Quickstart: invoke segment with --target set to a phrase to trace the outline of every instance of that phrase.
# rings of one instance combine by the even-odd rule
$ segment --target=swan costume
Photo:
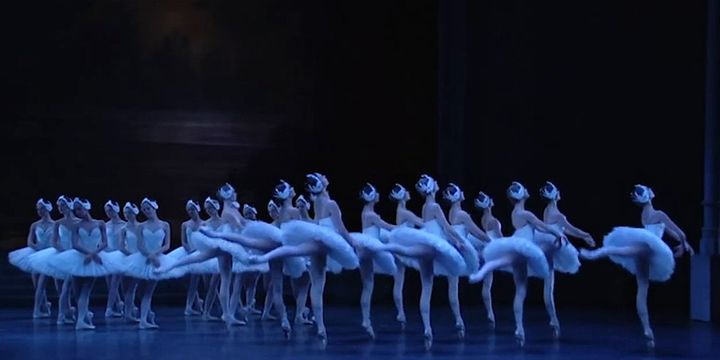
[[[35,248],[29,246],[13,251],[8,254],[8,262],[21,270],[25,272],[33,272],[29,260],[30,256],[38,252],[51,247],[52,245],[51,241],[53,236],[54,226],[48,226],[44,228],[40,226],[35,226],[34,231],[35,241]],[[52,204],[40,198],[35,205],[44,207],[48,212],[52,211]]]

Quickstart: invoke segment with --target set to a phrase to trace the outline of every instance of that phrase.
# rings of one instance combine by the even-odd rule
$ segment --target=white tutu
[[[669,279],[674,272],[675,262],[672,251],[668,245],[658,236],[648,230],[643,228],[625,227],[615,227],[609,234],[604,237],[603,246],[629,246],[646,245],[650,250],[649,266],[650,268],[649,279],[655,281],[665,281]],[[609,258],[633,274],[637,274],[636,261],[633,257],[613,256]]]
[[[302,277],[303,273],[307,271],[308,261],[305,257],[289,257],[284,259],[283,260],[283,274],[284,274],[292,278],[297,278]]]
[[[426,231],[405,227],[398,227],[390,232],[389,239],[390,242],[405,246],[411,246],[420,244],[432,247],[435,251],[434,266],[436,275],[439,271],[450,276],[460,276],[465,271],[466,265],[463,256],[449,243],[443,239]]]
[[[260,221],[252,221],[248,222],[241,232],[242,235],[253,238],[260,239],[268,239],[273,241],[279,244],[282,244],[282,232],[277,226]]]
[[[382,244],[381,240],[366,234],[354,232],[350,234],[356,241],[366,248],[366,251],[370,253],[369,256],[372,258],[374,267],[374,272],[380,274],[392,275],[396,273],[397,269],[393,255],[389,252],[385,251],[376,251],[374,246]]]
[[[338,273],[344,269],[354,269],[358,267],[359,261],[354,249],[347,242],[343,237],[331,229],[325,227],[299,220],[294,220],[282,224],[282,239],[283,244],[292,245],[298,245],[310,241],[320,241],[328,248],[327,270],[334,273]]]
[[[97,254],[102,263],[94,261],[90,261],[86,263],[86,255],[74,249],[69,249],[49,258],[48,263],[50,267],[55,268],[58,272],[78,277],[101,277],[122,272],[121,264],[116,262],[117,257],[112,256],[105,252],[101,252]]]
[[[460,236],[464,248],[460,251],[453,246],[460,254],[463,258],[466,267],[461,271],[461,275],[467,276],[475,272],[479,269],[479,255],[467,238],[467,232],[464,228],[464,225],[457,225],[452,227]],[[450,244],[450,241],[444,231],[436,220],[432,220],[425,223],[422,230],[429,232],[447,242]],[[446,276],[454,276],[456,275],[448,273],[441,267],[436,267],[434,270],[435,275]]]
[[[543,278],[549,276],[549,267],[545,256],[542,250],[534,243],[522,237],[514,236],[504,237],[492,240],[484,249],[483,253],[483,257],[486,262],[498,259],[512,253],[518,254],[526,259],[528,268],[528,275]],[[503,271],[513,272],[510,267],[499,269]]]
[[[8,253],[8,262],[14,266],[25,272],[32,272],[30,265],[29,256],[37,252],[36,250],[30,247],[25,247]]]
[[[569,242],[565,243],[558,250],[555,244],[556,240],[556,236],[544,232],[536,231],[534,235],[534,242],[542,248],[553,248],[553,268],[555,271],[572,274],[577,273],[580,267],[579,254],[578,250]]]
[[[174,269],[170,272],[160,273],[155,272],[156,267],[152,265],[144,255],[138,252],[126,257],[125,275],[138,279],[151,280],[159,280],[183,277],[191,269],[188,267],[183,267]],[[164,268],[172,265],[175,261],[166,255],[164,254],[159,254],[157,258],[160,266]]]
[[[61,254],[55,247],[49,247],[29,255],[27,259],[28,265],[32,273],[36,273],[59,279],[66,279],[70,277],[70,275],[62,272],[55,268],[49,265],[49,260],[58,255]]]

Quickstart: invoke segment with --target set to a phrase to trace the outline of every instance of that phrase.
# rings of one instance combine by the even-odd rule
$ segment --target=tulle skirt
[[[331,229],[314,224],[298,220],[294,220],[283,224],[282,229],[282,243],[288,245],[297,245],[311,241],[319,241],[323,243],[328,250],[327,263],[327,271],[334,273],[338,273],[345,269],[353,269],[357,268],[359,264],[359,260],[352,246],[341,236]]]
[[[37,252],[36,250],[30,247],[25,247],[8,253],[8,262],[14,266],[25,272],[32,272],[30,265],[29,256]]]
[[[298,278],[302,276],[304,272],[308,271],[308,259],[304,257],[290,257],[283,259],[283,274],[292,278]]]
[[[446,240],[430,233],[426,231],[405,227],[399,227],[390,232],[389,241],[404,246],[411,246],[420,244],[431,247],[435,250],[434,265],[434,270],[435,274],[441,273],[447,276],[461,276],[466,270],[466,262],[462,255]]]
[[[521,237],[510,236],[492,240],[489,244],[485,246],[483,253],[483,259],[487,262],[501,258],[510,254],[520,255],[527,261],[528,271],[528,275],[543,278],[549,276],[549,268],[548,263],[542,249],[532,242]],[[502,271],[512,272],[511,266],[499,269]]]
[[[361,233],[351,233],[350,235],[366,249],[367,255],[373,260],[374,273],[389,275],[394,275],[397,271],[397,269],[393,255],[389,252],[385,251],[377,251],[372,249],[377,245],[382,244],[382,241],[372,236]]]
[[[173,271],[162,273],[156,273],[155,271],[158,267],[156,267],[142,254],[138,252],[126,257],[125,275],[135,278],[145,280],[160,280],[183,277],[191,269],[188,267],[182,267],[171,270]],[[157,257],[159,263],[159,267],[165,268],[173,264],[176,261],[164,254],[159,254]]]
[[[570,242],[564,243],[558,250],[555,244],[556,238],[554,235],[542,232],[535,232],[534,238],[534,242],[542,248],[549,248],[554,249],[552,253],[553,257],[553,268],[555,271],[572,274],[577,273],[580,267],[579,252]]]
[[[28,256],[27,261],[28,261],[28,265],[32,273],[36,273],[52,277],[58,279],[69,279],[71,275],[60,271],[54,267],[50,266],[50,260],[56,256],[60,255],[62,252],[58,251],[55,247],[50,247],[38,251]]]
[[[117,257],[112,256],[105,252],[101,252],[97,254],[101,261],[101,264],[93,260],[88,262],[87,261],[86,255],[74,249],[70,249],[62,252],[52,257],[48,260],[49,266],[55,268],[58,272],[78,277],[102,277],[113,274],[122,273],[123,270],[121,264],[117,262]]]
[[[647,246],[650,252],[649,259],[649,279],[657,282],[667,281],[674,272],[675,262],[672,250],[662,239],[646,229],[630,227],[615,227],[609,234],[604,237],[603,246]],[[637,261],[634,257],[618,256],[610,256],[610,259],[621,266],[632,274],[637,274]]]

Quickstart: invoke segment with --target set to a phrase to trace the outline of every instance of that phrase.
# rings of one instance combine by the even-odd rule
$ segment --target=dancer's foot
[[[317,337],[324,343],[326,343],[328,338],[327,334],[326,329],[322,328],[323,329],[318,328]]]
[[[431,327],[424,330],[424,341],[425,349],[429,351],[432,346],[433,340],[433,335]]]
[[[151,322],[141,321],[138,326],[140,330],[152,330],[157,329],[160,327],[156,324],[150,323]]]
[[[148,322],[153,325],[158,325],[155,322],[156,316],[154,311],[150,311],[148,315]]]
[[[495,318],[493,313],[492,312],[488,312],[487,315],[487,319],[489,323],[489,327],[492,329],[495,329]]]
[[[553,339],[557,339],[556,340],[560,338],[560,326],[558,322],[556,320],[555,322],[551,322],[550,324],[551,330],[552,328]]]
[[[193,316],[200,315],[201,313],[201,312],[191,308],[186,307],[184,311],[184,315],[187,316]]]
[[[239,320],[237,319],[233,316],[222,315],[221,318],[226,324],[228,327],[237,326],[242,326],[246,325],[246,321]]]
[[[579,254],[581,258],[589,260],[594,260],[598,258],[596,251],[587,250],[587,249],[582,248],[579,250]]]
[[[458,338],[462,340],[463,339],[465,338],[465,326],[463,322],[459,322],[455,324],[455,325],[458,336]]]
[[[368,322],[363,322],[362,325],[363,328],[371,340],[373,340],[376,338],[373,327],[372,326],[369,320]]]
[[[259,315],[263,314],[263,312],[252,306],[250,306],[245,309],[247,313],[251,314],[252,315]]]
[[[653,348],[655,347],[655,343],[653,331],[650,329],[646,329],[644,332],[644,337],[649,348]]]
[[[292,330],[291,326],[287,318],[285,318],[284,320],[283,318],[281,325],[284,335],[286,339],[290,339]]]
[[[315,323],[303,317],[295,317],[294,322],[297,325],[312,325]]]
[[[91,330],[95,329],[95,326],[91,324],[87,323],[83,321],[77,321],[75,328],[77,330]]]
[[[51,314],[49,312],[35,311],[34,311],[32,316],[34,320],[35,319],[46,318],[50,317]]]
[[[484,277],[484,274],[480,271],[476,271],[476,272],[472,274],[468,277],[469,283],[474,284],[482,281]]]
[[[201,313],[204,305],[204,300],[199,298],[197,298],[193,304],[193,310],[197,311],[200,313]]]
[[[278,318],[272,315],[268,312],[264,313],[262,313],[261,320],[266,321],[274,321]]]
[[[114,311],[111,309],[106,309],[105,314],[105,318],[120,317],[122,316],[122,313]]]
[[[514,334],[516,340],[521,347],[523,347],[525,343],[525,339],[524,328],[520,327],[517,327]]]
[[[125,316],[124,318],[126,322],[131,323],[139,323],[140,321],[140,319],[136,317],[132,316]]]
[[[222,320],[218,317],[211,315],[210,312],[206,312],[202,314],[202,320],[207,321],[219,321]]]

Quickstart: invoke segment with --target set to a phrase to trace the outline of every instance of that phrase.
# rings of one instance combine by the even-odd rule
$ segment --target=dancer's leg
[[[260,256],[249,256],[249,261],[259,263],[264,262],[268,262],[275,259],[296,256],[308,256],[313,255],[324,250],[321,244],[316,241],[310,241],[297,245],[284,245],[276,248]]]
[[[283,264],[282,260],[276,260],[269,263],[270,269],[272,294],[272,298],[274,301],[274,306],[276,310],[280,315],[281,325],[286,337],[290,337],[291,327],[287,315],[287,313],[283,297],[283,271],[282,273]]]
[[[453,276],[451,277],[447,277],[448,281],[448,293],[449,303],[452,311],[455,318],[455,325],[459,338],[464,338],[465,334],[465,327],[463,319],[461,313],[460,309],[459,296],[459,277]]]
[[[525,340],[523,321],[523,311],[526,294],[527,284],[527,263],[523,260],[518,260],[513,267],[513,277],[515,285],[515,295],[513,303],[513,307],[516,325],[515,336],[522,346]]]
[[[210,320],[220,320],[212,315],[212,310],[213,306],[217,299],[218,295],[218,289],[220,281],[220,274],[213,274],[210,278],[209,283],[207,287],[207,291],[204,305],[203,314],[203,320],[209,321]]]
[[[429,347],[432,343],[433,336],[430,318],[430,303],[432,295],[433,281],[433,263],[431,259],[420,259],[420,274],[422,287],[419,306],[424,329],[424,335],[427,347]]]
[[[59,297],[58,308],[58,313],[57,324],[73,323],[68,321],[67,317],[71,312],[69,301],[70,295],[70,289],[72,282],[70,278],[62,281],[61,290]]]
[[[649,284],[649,261],[647,257],[641,255],[636,261],[637,274],[636,275],[637,284],[636,307],[638,315],[640,319],[648,346],[654,347],[654,336],[650,325],[648,308],[647,305],[647,299]]]
[[[75,278],[76,282],[80,288],[78,296],[78,314],[76,322],[76,330],[94,329],[96,327],[90,323],[88,315],[89,309],[89,298],[95,279],[93,278]]]
[[[305,317],[305,312],[307,304],[307,299],[309,291],[310,285],[310,278],[308,272],[304,272],[301,277],[291,280],[295,291],[295,298],[296,302],[295,311],[295,324],[299,324],[312,325],[313,323],[310,319]]]
[[[246,273],[232,273],[232,288],[231,295],[229,299],[229,313],[235,316],[239,307],[241,307],[241,299],[243,291],[243,279]]]
[[[125,302],[124,303],[124,315],[125,319],[129,322],[138,322],[141,320],[134,314],[135,310],[135,295],[138,284],[138,280],[134,278],[128,277],[124,277],[123,280],[124,285],[123,286]]]
[[[115,316],[120,316],[121,314],[115,311],[116,305],[119,301],[119,291],[120,275],[111,275],[106,277],[106,283],[108,286],[108,296],[106,308],[105,317],[107,318]]]
[[[397,312],[396,320],[401,323],[401,327],[405,328],[406,321],[406,317],[404,309],[403,296],[403,292],[405,276],[405,266],[401,262],[396,259],[397,272],[393,276],[394,281],[393,288],[393,298],[394,302]]]
[[[230,296],[230,288],[232,280],[232,256],[228,254],[223,254],[217,257],[220,267],[220,283],[219,300],[222,311],[221,319],[225,322],[227,326],[244,325],[245,323],[238,320],[231,311],[231,307],[229,306]]]
[[[361,325],[372,339],[376,337],[371,323],[370,314],[371,303],[374,284],[374,276],[373,261],[371,257],[364,257],[360,259],[360,273],[362,284],[361,298],[360,300],[362,321]]]
[[[45,310],[47,302],[46,294],[45,289],[46,277],[43,275],[37,275],[34,282],[35,286],[34,303],[33,318],[41,318],[50,316],[49,312],[50,309]]]
[[[209,260],[213,258],[218,257],[223,253],[216,249],[210,249],[203,251],[196,251],[189,255],[178,260],[170,265],[166,267],[161,267],[155,270],[155,271],[160,273],[167,272],[179,267],[202,262]]]
[[[550,269],[548,277],[544,279],[544,299],[546,310],[550,319],[550,325],[553,331],[553,337],[557,339],[560,335],[560,328],[559,321],[557,317],[556,309],[554,301],[554,289],[555,273],[553,269],[554,263],[553,265],[552,253],[549,253],[547,257],[549,268]]]
[[[262,320],[268,320],[272,321],[277,319],[272,314],[272,308],[274,300],[273,297],[274,297],[272,289],[272,279],[273,279],[272,275],[268,273],[269,274],[263,274],[263,284],[266,291],[266,295],[263,309],[261,317]]]
[[[483,301],[486,309],[488,322],[490,322],[494,329],[495,324],[495,320],[492,302],[492,298],[491,291],[492,293],[493,276],[493,272],[487,274],[483,280],[482,295]]]
[[[586,259],[593,260],[598,259],[603,257],[614,256],[635,257],[639,255],[645,254],[648,250],[648,248],[643,246],[604,246],[594,250],[580,249],[580,256]]]
[[[152,298],[157,282],[153,280],[146,280],[142,282],[144,286],[143,293],[143,297],[141,302],[140,313],[140,320],[139,329],[156,329],[159,327],[148,319],[151,310]]]
[[[323,296],[326,277],[326,255],[322,253],[316,256],[312,256],[310,270],[310,275],[311,283],[310,294],[317,327],[317,333],[320,338],[326,341],[327,339],[327,334],[324,322],[323,303]]]
[[[485,262],[480,269],[476,272],[469,276],[469,283],[476,283],[482,281],[486,276],[494,271],[507,266],[511,266],[517,258],[517,254],[509,254],[499,258]]]
[[[189,279],[189,283],[186,298],[186,304],[185,308],[184,315],[188,316],[193,315],[197,315],[201,312],[194,310],[194,305],[199,298],[198,291],[198,285],[199,279],[198,275],[191,274]]]

